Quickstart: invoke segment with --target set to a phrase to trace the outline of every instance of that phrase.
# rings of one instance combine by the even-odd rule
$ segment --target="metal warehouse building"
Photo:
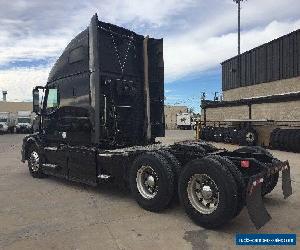
[[[203,121],[206,126],[235,127],[244,128],[251,125],[258,133],[258,145],[269,145],[271,132],[276,128],[292,128],[300,127],[300,29],[291,33],[255,48],[240,55],[227,60],[222,63],[222,81],[223,101],[202,101],[201,105]]]
[[[228,60],[222,63],[222,86],[224,101],[230,101],[261,96],[274,95],[300,91],[300,30],[291,33],[260,46]]]
[[[222,78],[223,102],[202,102],[202,113],[207,121],[222,121],[232,119],[272,120],[277,121],[300,121],[300,29],[291,33],[255,48],[240,55],[227,60],[222,63]]]

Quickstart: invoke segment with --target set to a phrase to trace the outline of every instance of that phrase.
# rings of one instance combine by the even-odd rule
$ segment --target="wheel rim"
[[[29,161],[31,170],[34,172],[37,172],[39,169],[39,156],[37,152],[36,151],[32,151],[30,157]]]
[[[156,196],[158,189],[158,177],[156,173],[151,166],[141,166],[137,172],[136,182],[139,193],[146,199],[152,199]]]
[[[219,191],[217,186],[215,183],[208,175],[204,174],[194,174],[190,179],[188,183],[187,190],[189,200],[192,206],[199,212],[203,214],[210,214],[214,212],[217,208],[219,203]]]
[[[246,141],[249,142],[253,142],[255,139],[255,137],[253,133],[252,132],[248,132],[246,135]]]

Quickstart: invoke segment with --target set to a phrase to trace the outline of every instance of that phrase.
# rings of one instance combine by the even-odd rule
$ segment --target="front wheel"
[[[181,202],[183,205],[188,216],[197,224],[206,228],[216,228],[226,223],[233,218],[237,209],[238,202],[237,185],[232,175],[229,170],[216,160],[209,158],[203,158],[194,160],[188,163],[181,174],[179,182],[179,193]]]
[[[40,156],[36,147],[34,146],[32,146],[29,151],[28,154],[29,155],[28,164],[29,171],[32,177],[37,178],[42,178],[46,176],[42,173],[41,167]]]

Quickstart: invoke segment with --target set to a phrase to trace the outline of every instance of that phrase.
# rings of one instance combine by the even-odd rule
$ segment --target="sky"
[[[165,104],[186,105],[199,112],[200,98],[202,92],[206,93],[207,98],[212,98],[215,92],[221,92],[221,62],[232,57],[237,54],[237,6],[233,0],[107,0],[64,1],[58,0],[15,0],[11,2],[6,0],[0,0],[0,90],[8,90],[7,98],[11,101],[30,101],[33,87],[37,85],[42,85],[46,83],[49,71],[66,46],[74,36],[87,27],[93,14],[97,13],[100,20],[122,26],[141,34],[164,39],[165,85]],[[257,46],[300,28],[300,0],[249,0],[242,3],[241,24],[241,50],[244,52]]]

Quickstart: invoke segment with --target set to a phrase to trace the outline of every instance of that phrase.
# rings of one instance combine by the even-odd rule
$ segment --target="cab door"
[[[68,153],[67,146],[65,140],[65,133],[61,129],[58,120],[60,111],[59,102],[59,94],[58,89],[55,85],[46,90],[45,102],[44,106],[45,114],[43,115],[42,128],[43,126],[44,147],[44,151],[43,170],[47,173],[57,176],[66,177],[68,176],[68,170],[67,161]]]

